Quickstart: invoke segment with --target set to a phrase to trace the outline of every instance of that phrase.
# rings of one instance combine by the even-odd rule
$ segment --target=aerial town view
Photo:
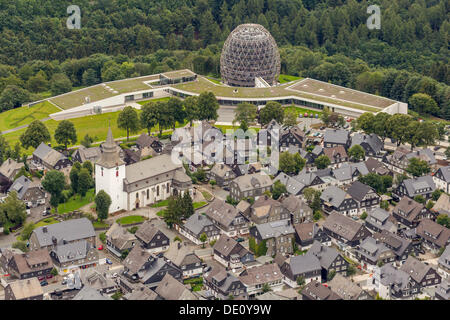
[[[221,315],[271,315],[271,304],[307,304],[305,300],[450,300],[450,68],[449,59],[450,5],[448,1],[380,0],[375,3],[363,0],[81,0],[76,3],[63,0],[1,0],[0,13],[0,300],[113,300],[157,302],[186,300],[173,309],[176,314],[211,318],[218,313],[206,306],[224,305]],[[247,300],[247,309],[232,308]]]

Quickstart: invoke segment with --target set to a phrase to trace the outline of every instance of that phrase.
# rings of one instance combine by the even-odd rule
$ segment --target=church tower
[[[118,147],[114,141],[111,129],[109,126],[106,142],[102,144],[102,154],[100,160],[95,165],[95,172],[96,194],[101,190],[104,190],[110,197],[112,202],[109,209],[110,213],[125,209],[125,198],[123,188],[123,181],[125,178],[125,163],[120,159]]]

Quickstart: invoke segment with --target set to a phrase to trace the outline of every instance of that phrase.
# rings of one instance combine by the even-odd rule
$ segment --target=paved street
[[[220,107],[218,111],[219,118],[218,116],[217,123],[220,124],[227,125],[231,125],[233,120],[235,116],[235,111],[236,107],[234,106],[220,106]]]

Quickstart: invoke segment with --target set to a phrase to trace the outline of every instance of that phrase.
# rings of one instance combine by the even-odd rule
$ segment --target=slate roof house
[[[385,175],[393,175],[391,171],[389,170],[385,164],[377,160],[372,158],[368,158],[365,162],[365,164],[370,174],[371,173],[376,173],[376,174],[384,176]]]
[[[431,266],[426,264],[411,256],[409,256],[405,263],[399,268],[406,273],[411,276],[411,278],[419,284],[421,288],[438,285],[441,281],[441,277],[438,273],[436,269]]]
[[[360,162],[356,163],[346,163],[342,165],[338,168],[332,170],[332,177],[336,180],[336,184],[340,186],[349,184],[357,179],[361,175],[365,175],[369,173],[369,172],[364,162]]]
[[[322,282],[327,282],[330,272],[334,272],[337,274],[346,273],[348,268],[349,264],[338,251],[334,248],[326,246],[321,243],[315,240],[311,248],[307,251],[306,255],[312,255],[316,256],[319,260],[320,264],[322,268],[321,272],[321,276]]]
[[[47,194],[43,188],[41,184],[39,179],[35,178],[32,180],[24,176],[20,176],[20,177],[16,179],[10,187],[8,193],[13,191],[17,192],[18,199],[22,200],[28,207],[35,207],[42,204],[45,204],[45,200],[47,196]]]
[[[441,255],[438,260],[438,273],[441,275],[443,279],[446,279],[450,277],[450,245],[447,245],[444,251]]]
[[[392,263],[394,262],[396,258],[395,253],[382,242],[370,236],[361,241],[361,242],[358,246],[356,252],[356,257],[360,262],[364,269],[368,268],[370,269],[377,265],[381,263],[383,264]]]
[[[251,207],[250,219],[253,223],[257,224],[261,224],[280,220],[285,219],[290,219],[291,215],[290,213],[280,202],[268,197],[267,195],[263,195],[256,200]]]
[[[450,166],[446,166],[440,168],[434,173],[433,178],[437,188],[443,190],[447,193],[449,193],[450,191]]]
[[[331,281],[328,282],[328,286],[331,290],[337,294],[344,300],[374,300],[365,289],[364,291],[359,285],[347,278],[339,274],[336,274]]]
[[[243,267],[246,264],[255,260],[253,253],[244,248],[241,244],[224,234],[223,233],[213,246],[214,259],[219,262],[227,268],[235,269]]]
[[[200,237],[202,233],[206,233],[208,240],[206,241],[211,241],[219,238],[221,232],[219,228],[206,216],[196,211],[192,216],[187,219],[185,223],[181,226],[174,227],[184,236],[193,242],[198,245],[201,244]]]
[[[217,185],[221,187],[225,187],[229,185],[237,176],[236,174],[231,167],[225,164],[221,163],[216,163],[209,173],[209,179],[212,180],[216,181]]]
[[[424,149],[418,150],[411,152],[410,149],[404,146],[400,146],[390,155],[386,154],[383,159],[383,162],[387,164],[389,169],[397,173],[404,173],[409,164],[409,161],[413,158],[417,158],[426,161],[432,169],[436,169],[437,162],[434,155],[433,151],[429,149]]]
[[[158,286],[156,287],[155,292],[156,293],[165,300],[197,300],[196,296],[183,285],[183,284],[168,273],[162,278],[162,279]]]
[[[83,146],[81,146],[72,154],[72,158],[74,162],[77,162],[82,163],[86,161],[90,161],[93,165],[94,164],[100,159],[101,155],[102,152],[101,147],[93,147],[87,148]]]
[[[12,282],[8,284],[5,288],[5,300],[43,300],[43,296],[44,292],[37,278],[32,278],[28,279],[25,279]]]
[[[231,237],[239,236],[243,234],[248,234],[248,220],[237,208],[221,199],[215,198],[209,205],[205,213],[218,228],[225,234]]]
[[[431,210],[437,215],[444,214],[450,217],[450,197],[448,194],[444,193],[442,193],[438,200],[436,202]]]
[[[317,172],[308,172],[307,173],[305,169],[297,175],[293,177],[296,180],[302,184],[306,187],[310,187],[315,189],[317,190],[321,190],[323,189],[325,185],[325,181],[319,176],[318,176]]]
[[[280,172],[275,178],[273,181],[274,184],[276,181],[280,181],[282,184],[286,186],[286,189],[288,193],[294,196],[296,196],[300,195],[302,191],[306,186],[294,177],[289,176],[283,172]]]
[[[293,247],[292,242],[295,237],[295,231],[291,223],[290,219],[286,219],[277,221],[259,224],[250,228],[250,235],[255,238],[257,244],[265,241],[267,249],[266,256],[272,256],[278,253],[283,254],[293,254]]]
[[[60,271],[73,269],[76,268],[84,268],[97,265],[99,261],[99,254],[97,249],[89,242],[84,240],[68,243],[64,243],[58,245],[50,251],[50,255],[55,265]]]
[[[239,279],[247,288],[247,292],[249,297],[253,297],[262,293],[263,287],[264,285],[268,285],[272,291],[278,291],[282,289],[283,285],[283,276],[278,266],[275,262],[271,264],[266,264],[246,269],[239,275]]]
[[[137,239],[135,235],[131,233],[125,228],[120,227],[117,223],[114,223],[108,230],[106,233],[106,246],[110,252],[120,258],[123,253],[131,251],[131,250],[137,242]]]
[[[383,243],[390,249],[395,253],[397,262],[401,265],[405,262],[408,256],[412,253],[416,254],[416,250],[411,240],[407,239],[396,234],[383,229],[382,231],[373,234],[373,238]]]
[[[400,198],[404,196],[409,196],[407,197],[413,198],[419,195],[423,196],[427,200],[432,197],[432,193],[436,190],[436,186],[433,180],[433,177],[429,175],[423,176],[415,178],[407,179],[403,180],[401,184],[397,188],[393,190],[393,193]]]
[[[35,277],[40,277],[50,275],[51,271],[53,268],[53,263],[51,257],[46,249],[42,249],[34,251],[31,251],[27,253],[15,254],[11,252],[8,254],[6,248],[2,253],[6,258],[2,267],[6,272],[15,277],[19,279],[25,279]]]
[[[79,219],[74,219],[36,228],[32,233],[29,241],[30,243],[29,250],[37,250],[41,248],[47,248],[49,251],[59,245],[65,243],[67,244],[85,240],[95,247],[96,243],[96,235],[92,223],[86,218]]]
[[[367,212],[380,206],[380,202],[381,198],[372,187],[362,183],[360,181],[356,181],[351,184],[347,190],[347,192],[358,204],[359,213]]]
[[[282,198],[281,201],[282,206],[291,214],[291,220],[293,224],[297,224],[312,220],[313,210],[303,201],[299,198],[292,195]]]
[[[329,213],[334,211],[338,212],[343,215],[354,216],[358,214],[358,202],[349,194],[343,190],[335,186],[328,186],[322,193],[320,197],[323,209],[325,213]]]
[[[46,144],[42,142],[35,150],[33,153],[33,163],[39,167],[41,167],[46,170],[54,170],[52,169],[59,170],[65,168],[72,165],[72,161],[65,156],[61,153],[53,149]]]
[[[340,129],[326,129],[323,142],[324,144],[324,148],[331,148],[336,146],[341,145],[346,149],[350,146],[350,133],[348,130]]]
[[[142,225],[141,224],[135,234],[136,237],[139,241],[144,249],[151,253],[157,253],[168,250],[170,244],[170,240],[164,233],[154,226],[154,224],[150,221],[145,221]]]
[[[306,284],[314,280],[320,282],[321,276],[321,272],[322,268],[319,259],[314,255],[301,255],[297,256],[291,256],[285,259],[281,257],[277,262],[284,277],[283,279],[286,284],[293,288],[297,288],[298,286],[297,281],[298,277],[302,276]]]
[[[343,163],[345,163],[349,161],[349,157],[346,152],[345,147],[341,145],[329,148],[324,148],[323,150],[323,154],[329,158],[331,162],[331,164],[330,164],[332,168],[337,168]]]
[[[328,287],[321,284],[320,282],[314,280],[310,282],[301,290],[302,300],[343,300],[342,298]]]
[[[294,126],[288,127],[282,129],[280,133],[279,143],[280,149],[281,152],[286,151],[290,146],[294,146],[299,148],[302,149],[305,147],[306,143],[306,134],[300,129],[298,125]]]
[[[417,227],[416,231],[417,235],[421,237],[423,240],[422,244],[428,248],[432,250],[438,250],[443,247],[445,247],[450,244],[450,229],[447,228],[429,219],[422,219]]]
[[[182,271],[183,278],[185,279],[198,276],[203,273],[203,264],[201,259],[189,248],[185,241],[183,244],[177,241],[173,241],[168,250],[164,254],[165,258],[170,261]]]
[[[14,159],[8,158],[8,159],[4,161],[0,167],[0,175],[9,180],[9,181],[13,181],[15,177],[18,173],[23,166],[24,168],[24,163],[15,161]]]
[[[354,145],[359,145],[364,149],[366,156],[380,156],[382,150],[383,150],[384,145],[383,141],[375,134],[373,133],[369,134],[361,133],[356,132],[353,136],[351,140],[351,147],[356,146]]]
[[[123,262],[124,268],[123,274],[129,279],[135,282],[138,281],[146,285],[151,289],[156,288],[165,275],[168,274],[172,275],[176,279],[182,279],[182,271],[171,262],[162,257],[158,257],[153,254],[148,252],[139,246],[135,246],[125,259]]]
[[[421,204],[415,201],[410,198],[405,196],[399,202],[395,207],[392,212],[393,216],[397,220],[399,224],[399,228],[403,227],[404,228],[414,228],[418,225],[420,220],[428,216],[428,210]]]
[[[375,209],[368,211],[368,214],[364,222],[367,228],[373,232],[380,232],[384,230],[395,233],[397,230],[397,223],[394,217],[390,213],[383,209],[379,208],[375,208]]]
[[[158,138],[154,136],[150,136],[145,133],[143,133],[137,138],[136,143],[137,147],[141,150],[148,148],[152,148],[158,154],[162,152],[163,146],[163,145]]]
[[[332,241],[353,247],[355,247],[360,244],[360,242],[368,236],[370,236],[370,233],[366,227],[362,224],[348,217],[336,212],[332,212],[326,219],[323,226],[324,231],[332,238]]]
[[[258,173],[248,174],[235,178],[230,184],[230,195],[234,201],[238,201],[244,198],[256,198],[260,196],[266,191],[270,191],[272,185],[272,181],[269,176],[264,174]]]
[[[115,292],[117,289],[117,285],[113,278],[106,275],[106,270],[108,270],[108,267],[104,267],[104,265],[102,265],[103,268],[89,268],[80,272],[80,279],[83,285],[94,289],[98,291],[103,294],[104,293],[109,294]]]
[[[435,292],[435,300],[450,300],[450,283],[448,279],[444,280],[442,280],[440,284],[438,286]]]
[[[331,244],[331,238],[324,232],[322,228],[320,228],[318,224],[314,222],[306,222],[298,224],[294,224],[296,241],[300,246],[301,250],[306,250],[310,248],[313,242],[317,241],[325,245],[330,246]]]
[[[403,270],[397,269],[390,264],[386,264],[379,268],[375,268],[371,282],[382,299],[410,299],[420,293],[420,285],[414,280],[412,276]]]
[[[242,281],[237,278],[233,275],[225,270],[223,267],[215,266],[208,272],[204,276],[204,285],[211,293],[215,297],[222,300],[227,300],[231,296],[235,299],[247,299],[248,297],[247,288]]]
[[[73,300],[92,300],[97,301],[108,300],[112,300],[112,298],[106,295],[104,295],[97,290],[88,286],[84,286],[72,299]]]

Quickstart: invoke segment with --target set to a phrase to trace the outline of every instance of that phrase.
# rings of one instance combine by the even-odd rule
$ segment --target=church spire
[[[117,146],[114,140],[110,124],[109,126],[106,140],[102,145],[102,154],[100,159],[97,163],[102,166],[108,168],[116,167],[117,166],[125,164],[119,156],[119,151]]]

